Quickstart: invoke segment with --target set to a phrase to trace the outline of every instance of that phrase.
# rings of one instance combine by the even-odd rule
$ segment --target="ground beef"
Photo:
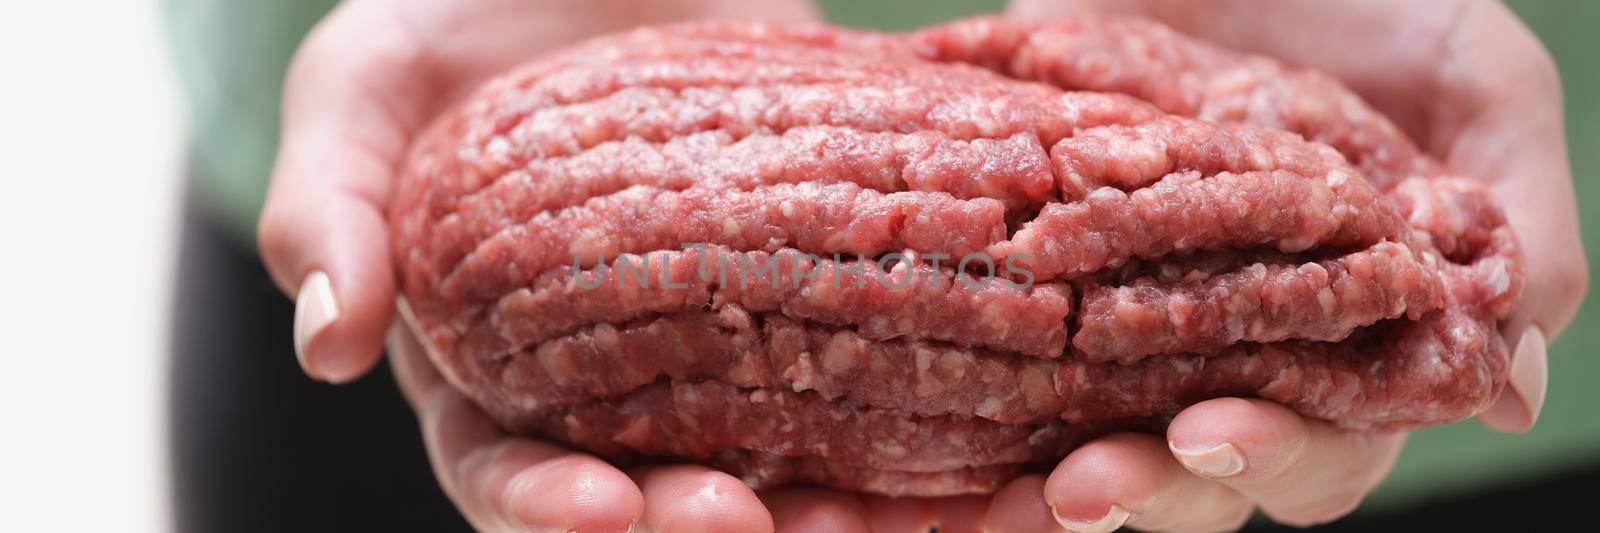
[[[1010,239],[989,245],[988,252],[999,259],[1014,257],[1036,275],[1045,278],[1072,277],[1119,265],[1133,257],[1150,259],[1184,252],[1258,246],[1269,246],[1285,252],[1297,252],[1320,246],[1343,247],[1370,245],[1385,240],[1408,241],[1409,232],[1393,209],[1353,173],[1338,170],[1325,179],[1312,179],[1282,170],[1266,172],[1224,173],[1208,176],[1192,171],[1171,174],[1147,188],[1127,193],[1110,186],[1096,189],[1082,201],[1049,204]]]
[[[1129,363],[1149,354],[1211,353],[1241,341],[1268,342],[1290,339],[1339,341],[1359,327],[1402,316],[1414,320],[1443,306],[1444,293],[1435,269],[1423,264],[1407,246],[1386,241],[1360,252],[1325,261],[1296,264],[1254,264],[1243,269],[1173,284],[1145,276],[1116,286],[1091,285],[1085,292],[1074,346],[1092,361],[1116,359]]]
[[[1131,424],[1110,422],[1074,424],[1055,422],[1033,425],[1000,424],[983,418],[960,416],[918,416],[898,410],[851,405],[826,400],[815,393],[760,389],[749,390],[712,380],[696,382],[663,381],[647,384],[617,398],[575,406],[539,420],[513,419],[508,425],[514,429],[553,431],[558,438],[608,456],[630,453],[703,459],[720,450],[737,448],[789,455],[808,455],[850,466],[909,472],[936,472],[960,468],[1025,463],[1062,455],[1089,436]]]
[[[1141,188],[1177,171],[1194,171],[1206,175],[1227,172],[1286,170],[1305,176],[1323,176],[1344,166],[1340,155],[1330,148],[1305,142],[1297,136],[1280,131],[1236,126],[1169,116],[1132,126],[1116,125],[1087,129],[1054,145],[1050,157],[1060,178],[1063,199],[1075,200],[1102,186],[1112,186],[1127,192]]]
[[[931,59],[979,64],[1019,79],[1042,81],[1067,90],[1105,91],[1136,96],[1168,112],[1220,122],[1246,123],[1296,133],[1340,151],[1381,190],[1412,175],[1436,176],[1448,172],[1438,162],[1422,154],[1417,145],[1387,119],[1333,79],[1316,71],[1291,69],[1269,58],[1238,53],[1183,35],[1159,23],[1139,18],[1082,15],[1047,23],[991,17],[975,18],[925,30],[912,38],[919,53]]]
[[[1186,403],[1220,395],[1264,396],[1352,427],[1395,427],[1446,422],[1470,413],[1479,404],[1470,402],[1424,407],[1393,404],[1392,395],[1456,397],[1487,386],[1505,349],[1489,329],[1461,312],[1434,313],[1417,322],[1392,321],[1359,331],[1341,342],[1288,341],[1238,344],[1216,353],[1149,357],[1128,365],[1066,359],[1044,360],[938,342],[913,340],[872,341],[849,329],[814,325],[778,314],[754,315],[728,310],[677,314],[615,326],[603,323],[510,356],[493,357],[496,373],[489,403],[505,417],[540,416],[578,403],[617,396],[644,385],[666,379],[693,382],[712,379],[747,389],[811,391],[826,399],[929,416],[959,415],[1012,424],[1037,424],[1056,419],[1077,423],[1168,415]]]
[[[980,251],[1005,237],[1004,204],[989,198],[961,200],[944,193],[902,192],[884,194],[849,183],[808,183],[772,185],[748,191],[696,188],[676,192],[641,186],[591,199],[579,207],[543,213],[485,239],[438,283],[438,290],[445,299],[471,300],[496,297],[531,282],[539,273],[576,261],[586,265],[621,254],[679,249],[683,244],[703,243],[743,250],[764,250],[786,245],[817,254],[877,254],[895,250],[945,250],[957,257]]]
[[[987,283],[918,261],[913,253],[885,270],[881,262],[868,259],[837,260],[811,257],[788,247],[776,252],[733,252],[724,246],[700,249],[622,256],[610,264],[582,271],[566,266],[547,272],[529,286],[502,297],[482,324],[496,329],[493,339],[503,339],[517,348],[534,346],[559,334],[599,322],[614,323],[663,314],[733,305],[751,312],[781,311],[785,315],[827,324],[855,327],[858,333],[870,339],[923,338],[951,341],[962,346],[1001,349],[1038,357],[1060,357],[1067,341],[1066,320],[1071,302],[1071,287],[1062,282],[1043,282],[1024,288],[998,281]]]
[[[403,313],[444,375],[507,427],[618,460],[695,460],[732,472],[756,487],[800,481],[900,496],[989,492],[1021,473],[1047,469],[1082,441],[1116,430],[1156,431],[1187,404],[1222,396],[1260,397],[1346,428],[1386,430],[1447,423],[1483,410],[1504,385],[1508,354],[1495,324],[1518,302],[1523,282],[1518,242],[1486,189],[1426,157],[1405,135],[1342,86],[1320,74],[1204,44],[1145,20],[1083,16],[1048,23],[981,17],[898,36],[807,25],[709,23],[650,28],[588,41],[513,70],[441,117],[415,144],[392,202],[391,223]]]

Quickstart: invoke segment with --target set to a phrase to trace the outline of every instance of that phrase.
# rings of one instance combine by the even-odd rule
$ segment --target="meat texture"
[[[440,117],[415,143],[391,203],[390,223],[403,313],[444,376],[509,429],[548,438],[619,461],[662,457],[704,462],[761,487],[798,481],[903,496],[990,492],[1014,476],[1048,467],[1085,440],[1113,431],[1156,431],[1188,404],[1225,395],[1265,398],[1346,428],[1390,430],[1452,422],[1483,410],[1504,384],[1509,363],[1497,324],[1518,302],[1523,281],[1518,242],[1487,189],[1430,159],[1385,118],[1329,77],[1203,43],[1146,20],[1084,15],[1050,23],[981,17],[896,36],[819,26],[721,22],[646,28],[589,41],[515,69]]]

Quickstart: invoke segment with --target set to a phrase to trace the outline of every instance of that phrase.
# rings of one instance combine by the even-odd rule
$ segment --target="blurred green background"
[[[166,6],[176,65],[186,93],[195,146],[193,160],[195,193],[209,206],[213,216],[233,229],[239,239],[249,240],[276,145],[280,77],[298,38],[334,3],[329,0],[255,2],[219,0],[167,0]],[[1591,297],[1578,318],[1551,350],[1549,395],[1539,426],[1524,436],[1494,434],[1471,421],[1417,432],[1391,477],[1364,509],[1391,509],[1475,491],[1530,482],[1564,471],[1593,466],[1600,461],[1600,383],[1600,359],[1589,353],[1599,339],[1600,316]],[[1600,190],[1590,180],[1600,169],[1600,75],[1593,58],[1600,45],[1600,0],[1513,0],[1508,3],[1548,45],[1560,66],[1565,90],[1570,152],[1590,264],[1599,266]],[[922,0],[911,1],[821,0],[819,4],[828,18],[843,25],[891,30],[910,28],[1004,7],[1001,1]]]

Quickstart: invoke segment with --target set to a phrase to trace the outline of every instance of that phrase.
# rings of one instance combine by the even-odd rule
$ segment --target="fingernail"
[[[1200,475],[1211,478],[1226,478],[1237,474],[1245,468],[1245,462],[1243,456],[1235,446],[1230,443],[1224,443],[1202,451],[1193,451],[1180,449],[1176,443],[1169,441],[1169,448],[1178,460],[1188,469]]]
[[[329,277],[321,270],[310,272],[303,282],[297,295],[294,328],[294,344],[298,361],[307,374],[318,379],[328,379],[308,357],[307,348],[316,337],[340,317],[340,308]]]
[[[1530,426],[1536,421],[1542,408],[1547,387],[1548,371],[1547,340],[1541,328],[1535,325],[1529,327],[1522,335],[1513,353],[1512,366],[1509,379],[1513,390],[1522,401],[1527,410],[1527,419]]]
[[[1069,531],[1080,533],[1105,533],[1117,530],[1125,524],[1132,514],[1119,505],[1113,504],[1108,509],[1107,514],[1096,520],[1086,522],[1068,519],[1060,515],[1054,506],[1050,506],[1052,515],[1061,526]]]
[[[1508,386],[1499,399],[1477,416],[1485,425],[1498,431],[1514,433],[1520,433],[1531,429],[1541,410],[1547,386],[1547,340],[1541,328],[1531,325],[1524,331],[1512,353],[1508,379]]]

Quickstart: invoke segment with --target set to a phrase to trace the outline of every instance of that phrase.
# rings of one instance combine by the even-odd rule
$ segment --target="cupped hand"
[[[690,466],[660,466],[624,472],[591,457],[504,433],[438,377],[404,327],[389,334],[396,373],[418,413],[437,475],[464,515],[482,529],[675,530],[918,530],[936,522],[948,530],[1045,531],[1060,528],[1231,529],[1258,507],[1279,522],[1309,525],[1348,513],[1384,476],[1401,447],[1402,435],[1344,432],[1266,402],[1225,398],[1195,405],[1175,418],[1166,437],[1118,434],[1076,449],[1051,475],[1019,478],[990,498],[919,500],[876,498],[809,489],[787,489],[758,495],[725,474]],[[276,283],[297,298],[296,351],[310,376],[337,383],[357,378],[374,365],[392,317],[394,290],[384,212],[396,168],[412,136],[427,120],[488,76],[539,53],[590,35],[673,19],[726,16],[803,20],[812,14],[802,2],[676,1],[646,3],[492,1],[465,3],[347,1],[309,37],[291,66],[285,96],[284,135],[260,234],[261,249]],[[1528,253],[1526,302],[1503,327],[1515,341],[1511,387],[1480,419],[1493,428],[1521,432],[1533,424],[1544,396],[1545,344],[1570,323],[1587,283],[1566,156],[1559,84],[1550,60],[1536,40],[1503,6],[1492,2],[1344,3],[1150,0],[1107,4],[1019,2],[1012,11],[1031,17],[1082,8],[1134,11],[1237,48],[1262,52],[1337,75],[1418,138],[1429,151],[1468,175],[1487,180],[1500,195]]]
[[[288,294],[296,295],[295,348],[303,368],[311,377],[337,383],[359,378],[376,364],[393,316],[395,293],[385,213],[396,170],[413,136],[432,117],[488,77],[549,50],[597,34],[679,19],[718,17],[801,19],[813,17],[809,6],[797,0],[755,4],[738,0],[670,0],[661,2],[488,0],[475,2],[345,1],[312,32],[296,55],[286,79],[282,140],[258,240],[272,279]],[[622,472],[601,460],[537,441],[509,436],[438,376],[407,331],[398,325],[390,336],[394,371],[419,418],[436,477],[463,515],[479,530],[586,531],[771,531],[778,520],[828,519],[829,493],[768,494],[767,503],[735,478],[697,466],[667,466]]]
[[[1513,350],[1509,387],[1478,420],[1506,433],[1527,431],[1537,418],[1546,388],[1546,346],[1571,322],[1587,288],[1587,267],[1581,244],[1565,140],[1560,82],[1552,60],[1537,39],[1504,5],[1492,1],[1446,0],[1426,2],[1354,1],[1153,0],[1053,2],[1044,0],[1017,0],[1010,11],[1026,18],[1046,18],[1077,10],[1128,13],[1156,18],[1186,33],[1242,50],[1262,53],[1337,76],[1414,137],[1424,149],[1464,174],[1487,182],[1500,200],[1525,249],[1527,284],[1523,302],[1501,326]],[[1239,527],[1254,506],[1278,522],[1297,525],[1325,522],[1349,513],[1386,475],[1402,446],[1403,434],[1343,431],[1299,416],[1280,406],[1255,400],[1218,399],[1191,406],[1172,422],[1165,439],[1148,435],[1116,434],[1073,451],[1043,483],[1043,497],[1068,529],[1105,531],[1124,525],[1155,530],[1221,530]]]

